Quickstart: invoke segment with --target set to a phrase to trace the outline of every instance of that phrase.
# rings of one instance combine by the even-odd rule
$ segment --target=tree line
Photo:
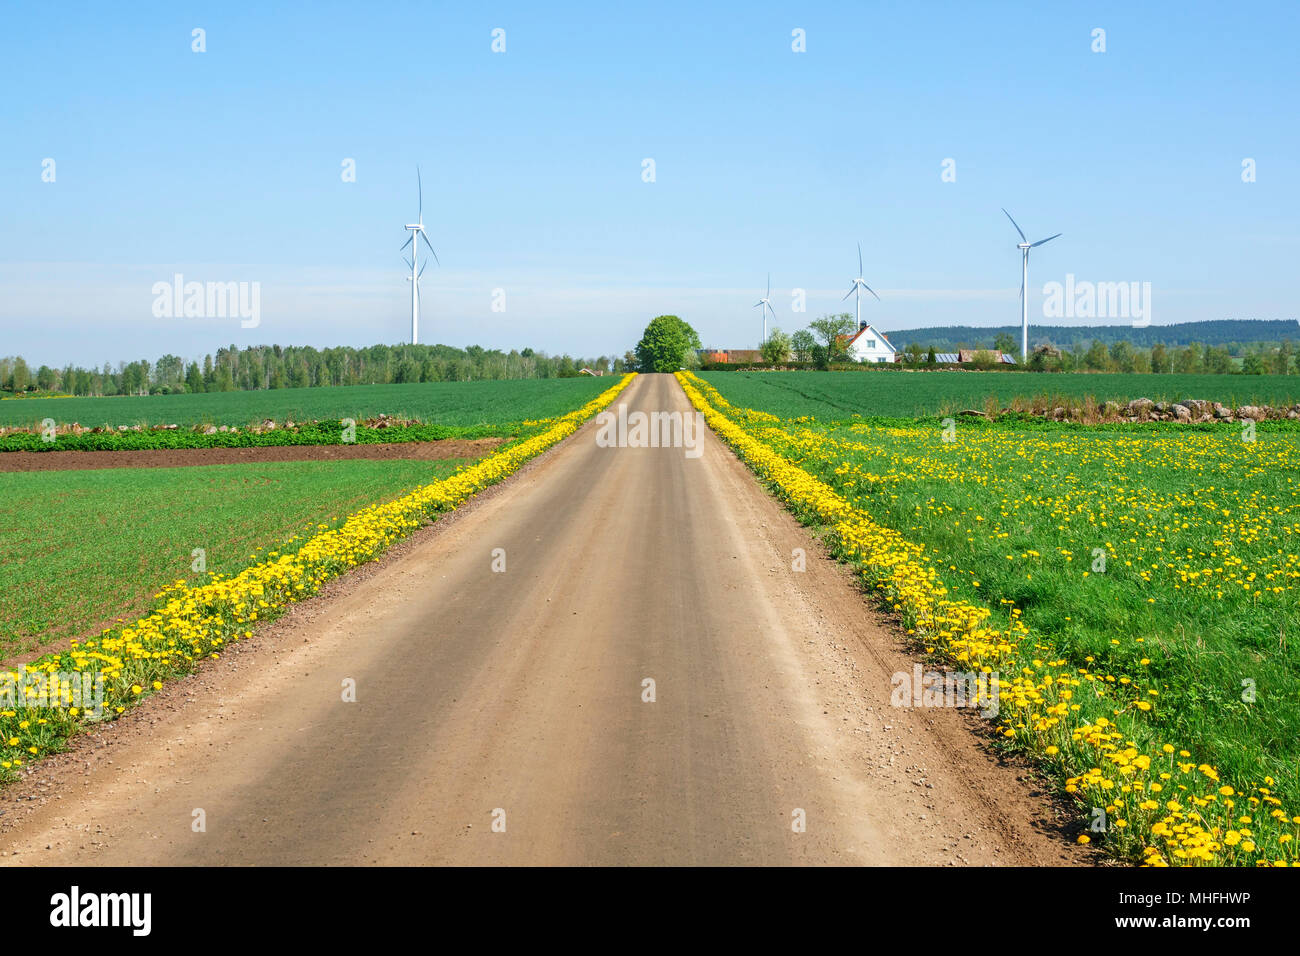
[[[1060,350],[1036,335],[1037,346],[1030,353],[1028,368],[1040,371],[1086,371],[1139,373],[1296,374],[1300,369],[1291,339],[1230,349],[1227,345],[1192,342],[1179,347],[1157,342],[1147,349],[1125,339],[1109,341],[1075,339],[1071,346]],[[845,313],[815,319],[808,327],[789,335],[774,327],[760,349],[764,361],[773,364],[790,361],[811,362],[820,367],[847,360],[846,338],[857,329],[852,315]],[[997,352],[1007,353],[1019,361],[1020,343],[1014,334],[1004,330],[994,336],[992,349],[978,348],[972,364],[989,367],[997,364]],[[936,347],[932,342],[928,348],[913,340],[900,350],[904,364],[937,364]],[[957,347],[971,349],[964,341]]]
[[[600,373],[620,372],[637,364],[630,352],[622,356],[575,357],[565,354],[554,356],[528,348],[506,352],[473,346],[462,349],[444,345],[379,345],[363,348],[262,345],[239,348],[233,345],[190,361],[169,353],[152,362],[146,359],[89,369],[71,364],[59,369],[44,364],[33,370],[21,356],[0,357],[0,388],[15,393],[38,391],[88,396],[163,394],[421,382],[575,377],[584,367]]]

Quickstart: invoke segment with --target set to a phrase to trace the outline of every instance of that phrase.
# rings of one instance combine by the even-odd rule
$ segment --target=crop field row
[[[373,427],[357,424],[346,426],[339,420],[327,420],[297,427],[262,431],[238,430],[206,432],[187,429],[110,431],[55,434],[50,441],[39,432],[23,431],[0,436],[0,452],[23,451],[30,452],[71,451],[84,452],[111,451],[174,450],[208,448],[244,448],[318,445],[407,443],[494,437],[516,437],[533,433],[545,427],[548,420],[533,422],[506,422],[468,426],[420,425]]]
[[[200,424],[244,426],[270,418],[278,423],[351,419],[359,421],[385,415],[445,426],[496,425],[561,416],[610,387],[612,379],[583,376],[576,378],[368,385],[168,395],[91,398],[28,398],[0,401],[0,426],[36,427],[48,417],[60,424],[77,422],[84,426],[177,424],[182,426]]]
[[[1079,801],[1082,820],[1105,819],[1102,830],[1085,832],[1123,857],[1155,863],[1256,864],[1295,860],[1300,793],[1300,604],[1300,436],[1286,432],[1186,432],[1135,425],[1116,431],[958,424],[789,421],[739,405],[757,375],[712,376],[717,392],[698,377],[683,377],[690,396],[712,416],[711,423],[811,523],[825,527],[839,553],[857,563],[928,651],[958,667],[997,672],[1003,681],[998,728],[1007,745],[1035,755]]]
[[[0,594],[0,662],[45,643],[79,635],[145,610],[153,593],[176,579],[205,580],[208,572],[230,573],[246,565],[257,552],[294,547],[295,537],[331,525],[364,505],[384,502],[419,484],[451,475],[464,461],[355,461],[223,465],[186,468],[89,470],[0,474],[0,560],[4,581]]]
[[[981,409],[990,395],[1006,407],[1014,398],[1029,399],[1042,395],[1080,399],[1090,395],[1100,402],[1111,400],[1122,402],[1144,397],[1159,401],[1199,398],[1228,404],[1289,404],[1300,400],[1300,376],[1189,375],[1185,374],[1036,374],[1005,372],[913,371],[890,370],[854,372],[703,372],[699,377],[725,394],[731,403],[789,419],[807,415],[824,421],[849,419],[854,416],[895,418],[944,415],[970,408]]]

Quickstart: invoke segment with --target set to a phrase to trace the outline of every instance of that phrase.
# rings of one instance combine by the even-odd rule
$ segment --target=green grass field
[[[317,523],[332,523],[365,506],[390,499],[411,488],[450,475],[463,461],[357,461],[297,462],[155,469],[84,470],[28,473],[0,473],[0,661],[147,610],[151,597],[161,586],[179,578],[200,580],[191,570],[193,548],[205,549],[207,571],[233,573],[248,565],[257,547],[272,549]]]
[[[1081,374],[1045,374],[952,371],[910,372],[892,370],[855,372],[706,372],[699,375],[733,404],[763,411],[785,418],[811,416],[821,420],[841,420],[856,416],[905,417],[946,414],[969,408],[982,409],[987,396],[995,395],[1004,407],[1014,398],[1062,395],[1077,399],[1090,395],[1100,402],[1108,400],[1125,401],[1145,396],[1156,401],[1198,398],[1230,404],[1289,404],[1300,400],[1300,376]]]
[[[1261,433],[1253,443],[1243,442],[1237,432],[1182,433],[1131,426],[1125,433],[957,426],[954,442],[944,442],[938,426],[838,425],[764,431],[769,444],[839,490],[879,522],[930,548],[954,596],[1002,611],[1014,604],[1032,630],[1078,666],[1131,675],[1161,690],[1155,721],[1163,740],[1198,744],[1204,759],[1239,782],[1273,776],[1290,796],[1300,797],[1300,643],[1293,638],[1300,630],[1300,438],[1293,433]],[[1244,680],[1254,688],[1255,700],[1243,701]]]
[[[583,376],[576,378],[400,384],[134,397],[17,399],[0,401],[0,426],[33,426],[48,417],[60,424],[77,422],[84,426],[175,424],[182,425],[205,424],[243,426],[269,418],[277,422],[352,418],[359,421],[384,414],[451,426],[511,423],[559,416],[590,400],[617,380]]]

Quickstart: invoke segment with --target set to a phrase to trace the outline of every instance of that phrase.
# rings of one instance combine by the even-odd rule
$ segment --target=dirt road
[[[679,448],[600,448],[591,425],[502,485],[405,543],[379,563],[348,576],[194,677],[178,683],[0,795],[0,864],[107,864],[1023,864],[1083,861],[1043,817],[1046,805],[1018,771],[989,758],[963,713],[890,707],[890,676],[912,666],[896,635],[798,526],[710,433],[696,460]],[[620,399],[632,409],[690,411],[673,378],[643,375]],[[807,549],[807,571],[791,570],[795,548]],[[494,549],[504,549],[505,571],[493,571]],[[342,700],[347,679],[355,680],[356,702]]]

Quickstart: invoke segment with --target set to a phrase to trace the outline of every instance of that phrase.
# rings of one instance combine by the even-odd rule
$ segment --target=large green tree
[[[824,343],[826,350],[826,361],[831,362],[840,361],[847,354],[843,339],[856,331],[855,320],[849,312],[837,315],[826,315],[809,323],[809,327]]]
[[[1151,347],[1150,361],[1151,371],[1154,373],[1164,373],[1169,371],[1171,360],[1163,343],[1158,342]]]
[[[777,364],[787,361],[791,350],[791,337],[779,329],[774,327],[769,334],[768,339],[761,345],[761,353],[765,362],[772,364]]]
[[[692,327],[677,316],[661,314],[650,321],[635,349],[638,368],[644,372],[674,372],[688,364],[687,353],[702,348],[699,336]]]
[[[1094,339],[1085,354],[1084,361],[1088,368],[1097,371],[1106,371],[1110,365],[1110,355],[1105,343],[1098,339]]]
[[[806,362],[810,360],[816,341],[811,331],[802,328],[791,335],[791,347],[797,361]]]
[[[18,356],[13,361],[8,383],[9,388],[16,393],[25,391],[30,383],[31,379],[31,373],[28,365],[22,357]]]

